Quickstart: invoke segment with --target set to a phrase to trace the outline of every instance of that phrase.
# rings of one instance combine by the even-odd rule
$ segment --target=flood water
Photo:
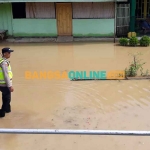
[[[150,110],[150,80],[132,80],[83,81],[71,81],[68,79],[62,79],[58,80],[54,79],[30,79],[28,81],[25,77],[25,71],[37,72],[44,71],[61,71],[59,72],[74,70],[80,71],[101,70],[111,71],[114,70],[123,70],[129,66],[129,62],[133,59],[128,55],[129,51],[131,53],[141,52],[143,54],[140,58],[145,61],[144,70],[148,69],[150,70],[150,47],[123,47],[117,46],[112,43],[79,43],[67,44],[45,43],[41,44],[37,43],[15,44],[10,43],[4,44],[0,44],[0,49],[7,46],[16,51],[12,54],[10,60],[14,76],[13,81],[14,92],[12,94],[12,100],[11,104],[12,108],[12,112],[5,117],[0,119],[0,128],[8,128],[47,129],[82,129],[105,130],[150,130],[150,120],[149,116]],[[146,136],[128,136],[80,135],[32,135],[28,134],[24,135],[18,134],[0,134],[0,150],[83,150],[134,150],[148,150],[150,145],[150,137]]]

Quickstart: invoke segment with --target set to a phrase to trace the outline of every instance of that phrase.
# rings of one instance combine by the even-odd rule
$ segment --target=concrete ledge
[[[69,81],[100,81],[105,80],[103,81],[110,80],[150,80],[150,76],[142,77],[138,76],[140,77],[130,77],[122,78],[108,79],[77,79],[75,78]]]
[[[114,38],[96,38],[92,37],[94,38],[74,38],[74,41],[96,41],[109,42],[114,42]],[[115,41],[118,41],[120,39],[116,38],[115,37]]]
[[[54,43],[58,43],[61,41],[57,39],[59,38],[9,38],[7,39],[6,39],[2,41],[0,41],[1,43],[5,42],[16,43],[48,43],[52,42]],[[114,42],[114,38],[74,38],[70,40],[66,39],[60,42],[66,43],[71,42],[94,42],[92,41],[99,42]],[[119,40],[119,38],[116,38],[115,41],[118,42]]]
[[[129,80],[137,80],[150,79],[150,76],[138,76],[136,77],[126,77],[128,81]]]
[[[38,43],[51,42],[55,42],[56,40],[56,38],[9,38],[5,40],[5,42],[18,43],[35,43],[33,42]]]
[[[117,81],[123,80],[127,80],[125,79],[119,79],[115,78],[117,79],[73,79],[69,81],[105,81],[108,80],[106,81],[111,80],[119,80]]]

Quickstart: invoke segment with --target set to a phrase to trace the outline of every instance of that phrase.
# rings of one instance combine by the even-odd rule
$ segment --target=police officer
[[[10,104],[11,100],[11,92],[15,91],[14,90],[12,86],[12,79],[13,75],[11,69],[10,62],[6,59],[10,58],[11,52],[15,51],[8,48],[3,48],[2,51],[2,58],[0,58],[0,90],[2,93],[2,106],[0,110],[0,117],[5,117],[5,113],[7,113],[11,112],[11,108]]]

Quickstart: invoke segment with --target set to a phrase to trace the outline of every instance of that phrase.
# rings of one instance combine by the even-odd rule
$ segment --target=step
[[[57,38],[57,42],[73,42],[73,36],[58,36]]]

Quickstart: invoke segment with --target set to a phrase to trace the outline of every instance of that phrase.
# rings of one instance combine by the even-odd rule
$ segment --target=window
[[[26,17],[29,18],[44,19],[56,18],[55,17],[55,4],[50,2],[42,2],[44,3],[36,2],[32,2],[30,3],[26,3]]]
[[[26,18],[25,4],[26,3],[12,3],[12,9],[13,17],[14,19],[21,18]]]
[[[12,8],[13,18],[16,19],[28,18],[29,19],[33,18],[36,19],[46,19],[55,18],[55,4],[50,2],[45,2],[41,3],[35,2],[31,2],[27,3],[12,3]]]
[[[144,1],[146,0],[137,0],[136,3],[136,17],[139,18],[147,18],[150,14],[150,0]]]
[[[94,19],[98,18],[96,19],[107,18],[114,18],[115,14],[114,16],[115,9],[114,4],[113,2],[108,3],[110,2],[94,2],[96,3],[88,2],[83,2],[79,3],[72,3],[73,7],[73,18],[76,19],[82,18],[83,19],[85,18],[90,19]]]

